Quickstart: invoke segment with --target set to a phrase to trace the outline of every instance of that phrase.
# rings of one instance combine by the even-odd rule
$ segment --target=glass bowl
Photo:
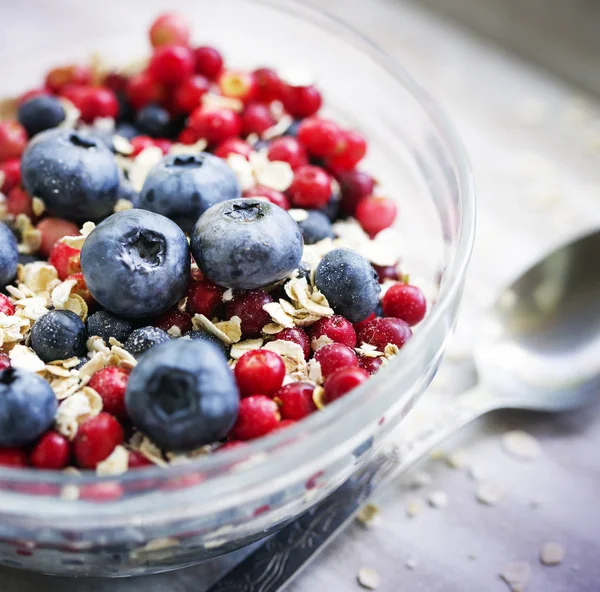
[[[379,373],[349,395],[294,426],[244,447],[206,456],[188,464],[139,470],[117,477],[82,476],[2,468],[0,472],[0,562],[10,566],[56,574],[115,576],[152,573],[193,564],[241,547],[277,529],[312,506],[346,480],[400,422],[431,381],[455,322],[474,234],[475,215],[474,188],[468,163],[459,138],[433,101],[396,65],[370,42],[327,14],[291,0],[200,0],[180,8],[194,25],[196,39],[223,49],[230,64],[245,67],[303,68],[315,75],[329,111],[365,133],[371,146],[365,167],[381,180],[381,192],[397,200],[400,212],[398,227],[403,245],[403,264],[436,290],[435,302],[411,341]],[[148,53],[147,26],[165,7],[161,1],[109,2],[99,6],[56,0],[47,15],[36,16],[43,27],[29,38],[28,47],[20,52],[0,50],[3,94],[18,93],[35,85],[50,66],[81,60],[93,50],[118,64]],[[18,37],[4,48],[24,47]],[[94,33],[84,24],[94,20]]]

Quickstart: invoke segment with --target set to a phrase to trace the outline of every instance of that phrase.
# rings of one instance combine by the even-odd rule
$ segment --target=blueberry
[[[81,267],[87,287],[96,301],[115,316],[136,318],[158,315],[174,305],[184,294],[188,280],[190,265],[189,247],[185,235],[175,223],[160,215],[139,209],[130,209],[112,215],[96,227],[87,238],[81,252]]]
[[[302,233],[305,244],[313,244],[327,238],[333,238],[334,236],[331,223],[328,217],[323,212],[315,210],[309,210],[307,218],[298,223]]]
[[[15,278],[17,271],[17,267],[19,260],[19,255],[15,236],[9,227],[5,224],[0,222],[0,287],[3,287],[9,283]]]
[[[315,277],[315,284],[324,295],[335,312],[343,316],[353,323],[360,322],[369,316],[375,309],[379,301],[380,286],[376,272],[368,261],[355,251],[347,248],[340,248],[328,252],[321,260],[316,270]]]
[[[226,344],[213,334],[207,331],[198,330],[188,332],[186,336],[193,340],[199,340],[212,343],[217,346],[226,354],[228,353],[229,349]]]
[[[99,336],[108,344],[111,337],[124,344],[134,328],[131,323],[115,316],[106,311],[98,311],[89,316],[86,323],[89,336]]]
[[[256,151],[260,151],[266,149],[269,147],[271,142],[268,140],[263,140],[261,139],[256,142],[253,146],[253,150]]]
[[[232,200],[215,205],[205,212],[198,221],[191,236],[191,248],[195,261],[207,278],[220,285],[231,288],[250,290],[266,286],[283,279],[296,269],[302,256],[303,242],[299,226],[286,211],[269,202],[250,198]]]
[[[143,356],[130,375],[125,396],[127,410],[133,424],[164,449],[178,451],[192,450],[206,444],[217,442],[226,436],[236,420],[239,404],[239,393],[232,373],[222,352],[213,344],[200,340],[178,339],[156,347]]]
[[[127,351],[137,358],[139,357],[148,350],[153,347],[171,340],[168,333],[159,328],[151,326],[146,326],[133,331],[125,342],[124,347]]]
[[[19,252],[18,259],[18,263],[19,263],[23,265],[40,261],[44,261],[44,258],[40,256],[30,254],[20,253]]]
[[[41,95],[30,99],[20,105],[18,111],[18,120],[25,128],[29,136],[31,137],[40,132],[57,127],[60,123],[64,121],[66,114],[63,106],[58,98],[48,95]]]
[[[52,129],[38,134],[30,143],[23,154],[21,163],[22,181],[27,192],[43,200],[49,214],[78,221],[98,220],[111,213],[118,198],[119,182],[119,170],[113,154],[100,140],[92,135],[64,129]]]
[[[170,116],[168,111],[156,105],[148,105],[140,110],[136,116],[135,123],[141,133],[154,138],[163,138],[170,135]]]
[[[297,269],[298,273],[298,278],[302,279],[302,278],[306,279],[309,284],[310,282],[311,267],[310,264],[305,261],[301,261],[299,264]]]
[[[206,152],[193,155],[172,155],[164,157],[151,171],[145,182],[140,195],[139,207],[167,216],[180,225],[184,231],[191,232],[200,215],[213,205],[219,202],[240,197],[241,190],[233,170],[221,159]]]
[[[74,312],[67,310],[52,310],[38,319],[34,324],[31,331],[30,341],[31,347],[44,362],[67,359],[76,356],[83,356],[86,351],[87,331],[83,322]]]
[[[133,207],[138,207],[139,203],[139,193],[133,187],[128,179],[122,177],[119,190],[119,199],[129,200],[133,205]]]
[[[284,134],[286,136],[296,137],[301,123],[302,123],[302,119],[298,119],[293,121],[287,129]]]
[[[128,101],[125,92],[117,92],[116,95],[119,106],[119,110],[118,117],[119,122],[130,122],[134,120],[135,116],[135,111],[131,104]]]
[[[13,368],[0,371],[0,447],[17,447],[32,443],[53,424],[57,406],[57,399],[48,382],[36,374]]]
[[[117,125],[115,129],[115,134],[127,139],[127,140],[131,140],[136,136],[140,135],[140,132],[134,125],[127,122],[122,122]]]
[[[341,197],[339,193],[334,193],[330,198],[329,202],[322,208],[319,210],[326,215],[331,222],[337,221],[340,217],[340,205]]]

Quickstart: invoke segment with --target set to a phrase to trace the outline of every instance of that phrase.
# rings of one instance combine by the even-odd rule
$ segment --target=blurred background
[[[465,363],[477,313],[488,304],[498,288],[553,247],[600,224],[600,1],[590,0],[315,0],[314,5],[330,12],[371,38],[404,67],[439,103],[454,121],[470,155],[477,185],[479,208],[477,240],[458,330],[434,389],[453,393],[472,378]],[[359,568],[374,569],[380,577],[382,591],[449,592],[501,592],[510,588],[500,576],[513,564],[521,565],[521,578],[511,589],[538,592],[572,592],[600,590],[600,513],[597,500],[600,487],[600,414],[587,411],[560,416],[500,412],[468,429],[374,502],[382,519],[368,527],[354,523],[287,591],[292,592],[360,590],[356,577]],[[3,28],[0,57],[18,69],[19,47],[34,45],[51,53],[44,43],[44,30],[50,20],[63,30],[67,44],[90,46],[85,36],[97,23],[120,30],[145,30],[148,24],[135,22],[135,2],[16,1],[0,0]],[[222,563],[139,580],[88,583],[60,580],[61,591],[128,592],[202,592],[226,566]],[[501,448],[504,433],[523,429],[538,442],[541,453],[527,463],[511,457]],[[1,592],[28,592],[57,585],[57,580],[40,576],[28,576],[3,568],[0,572]],[[483,473],[502,493],[493,505],[477,501],[478,476]],[[547,543],[559,543],[565,557],[554,566],[543,565],[539,555]],[[153,2],[159,10],[193,11],[194,2]],[[429,503],[434,494],[443,504]]]

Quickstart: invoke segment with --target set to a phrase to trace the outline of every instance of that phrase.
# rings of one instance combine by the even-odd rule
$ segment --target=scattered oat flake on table
[[[526,562],[513,562],[505,565],[500,573],[500,577],[507,583],[511,591],[512,592],[524,592],[530,577],[530,565]]]
[[[443,491],[434,491],[429,494],[427,500],[430,506],[434,508],[439,509],[446,507],[448,504],[449,499],[447,494]]]
[[[466,463],[468,459],[467,451],[461,449],[450,453],[446,456],[445,460],[447,465],[451,468],[455,469],[459,469],[463,467]]]
[[[537,439],[525,431],[519,430],[513,430],[505,433],[502,439],[502,444],[505,451],[514,457],[525,461],[529,461],[538,457],[541,453],[541,447]]]
[[[357,520],[362,526],[366,528],[370,528],[374,526],[378,521],[380,512],[378,506],[372,503],[368,503],[362,506],[357,515]]]
[[[412,489],[418,489],[430,485],[432,481],[432,475],[424,471],[416,471],[408,481],[407,486]]]
[[[422,506],[421,502],[417,500],[414,500],[409,502],[405,510],[407,517],[412,518],[413,518],[421,511],[422,507]]]
[[[417,560],[413,558],[408,558],[405,563],[405,567],[410,570],[414,570],[418,565],[418,561]]]
[[[370,568],[361,568],[358,572],[357,579],[359,584],[364,588],[370,590],[376,590],[379,586],[381,582],[381,579],[378,573],[374,570]]]
[[[540,559],[541,563],[547,566],[552,566],[560,564],[565,559],[565,549],[560,543],[554,542],[546,542],[542,547],[540,554]]]
[[[479,484],[476,493],[477,501],[485,505],[493,506],[499,503],[504,496],[504,489],[492,482],[483,482]]]

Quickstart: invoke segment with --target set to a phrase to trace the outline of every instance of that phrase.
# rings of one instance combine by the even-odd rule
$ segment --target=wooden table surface
[[[557,416],[499,412],[463,432],[445,448],[463,450],[465,465],[453,469],[443,460],[429,460],[418,468],[431,474],[432,484],[413,491],[400,482],[377,499],[381,514],[380,523],[369,530],[353,524],[287,589],[291,592],[358,591],[356,576],[360,567],[376,569],[381,578],[381,592],[501,592],[509,589],[498,575],[507,562],[526,561],[531,571],[527,592],[571,592],[600,590],[600,409]],[[396,0],[320,0],[320,5],[362,30],[395,57],[442,104],[455,121],[471,155],[479,196],[478,237],[458,331],[437,386],[449,392],[458,388],[456,365],[464,363],[475,317],[497,288],[555,245],[587,229],[600,227],[600,105],[578,98],[576,91],[424,12]],[[34,592],[57,589],[73,592],[203,592],[225,567],[223,561],[170,574],[113,581],[60,579],[0,569],[1,592]],[[513,459],[501,449],[501,436],[507,429],[525,429],[541,443],[542,455],[529,463]],[[476,485],[467,468],[474,467],[503,489],[505,495],[493,508],[476,502]],[[561,543],[567,554],[560,566],[543,566],[539,560],[540,549],[547,540]],[[445,508],[428,507],[427,496],[436,490],[447,494],[448,502]],[[420,509],[413,518],[406,516],[408,506]]]

